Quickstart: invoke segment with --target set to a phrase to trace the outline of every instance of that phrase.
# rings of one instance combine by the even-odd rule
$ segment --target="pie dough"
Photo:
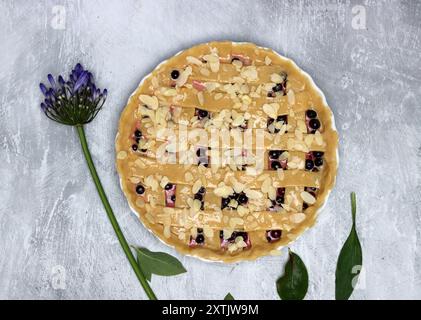
[[[315,222],[318,211],[325,201],[334,184],[338,163],[337,153],[338,139],[332,114],[323,95],[308,75],[297,67],[295,63],[269,49],[259,47],[250,43],[212,42],[191,47],[162,63],[145,78],[130,98],[121,116],[116,141],[117,167],[123,191],[131,207],[138,215],[143,224],[165,243],[176,248],[179,252],[208,260],[230,262],[249,260],[272,253],[294,240]],[[210,138],[204,142],[197,139],[199,134],[208,134]],[[223,132],[226,136],[213,138],[211,132]],[[240,147],[236,147],[238,141],[244,142]]]

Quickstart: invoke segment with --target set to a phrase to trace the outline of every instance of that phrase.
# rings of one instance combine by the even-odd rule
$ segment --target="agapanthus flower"
[[[84,69],[79,62],[70,74],[67,81],[60,75],[56,79],[49,73],[48,80],[49,84],[40,83],[40,89],[45,98],[44,102],[41,103],[41,108],[47,117],[57,122],[68,125],[82,125],[91,122],[101,109],[107,97],[107,89],[102,90],[96,87],[94,81],[92,73]]]
[[[88,167],[108,217],[122,248],[145,292],[150,299],[156,299],[155,294],[149,285],[134,256],[127,242],[115,216],[104,190],[97,172],[91,155],[89,149],[84,129],[84,125],[92,121],[101,109],[105,102],[107,95],[107,89],[102,90],[97,88],[94,83],[92,74],[85,70],[79,62],[70,74],[67,81],[60,75],[55,79],[50,73],[48,76],[49,85],[40,84],[41,91],[45,98],[41,104],[41,108],[48,118],[60,123],[67,125],[75,126],[80,140],[83,153],[87,162]]]

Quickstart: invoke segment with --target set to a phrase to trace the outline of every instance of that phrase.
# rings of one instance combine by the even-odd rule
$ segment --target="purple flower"
[[[92,73],[84,69],[79,62],[71,72],[67,81],[59,74],[57,80],[50,74],[47,76],[49,84],[40,83],[40,89],[45,98],[41,105],[42,111],[51,119],[57,122],[68,125],[82,125],[91,122],[100,110],[105,102],[107,95],[107,89],[102,90],[96,87],[94,82]]]

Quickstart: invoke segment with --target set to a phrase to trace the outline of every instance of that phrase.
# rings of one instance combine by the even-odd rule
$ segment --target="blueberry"
[[[276,170],[280,168],[281,168],[281,163],[278,161],[273,161],[271,164],[271,168],[274,170]]]
[[[271,237],[277,239],[281,238],[282,232],[282,230],[271,230],[270,233]]]
[[[199,189],[198,193],[203,194],[204,194],[206,190],[203,186]]]
[[[171,183],[168,183],[167,185],[166,183],[165,190],[170,190],[174,187],[173,186]]]
[[[147,152],[147,149],[141,149],[141,152]]]
[[[270,158],[274,159],[278,159],[282,152],[279,150],[273,150],[269,151],[269,154]]]
[[[307,203],[303,203],[303,210],[306,210],[308,208],[308,204]]]
[[[241,194],[238,198],[238,201],[240,204],[244,204],[248,202],[248,198],[245,194]]]
[[[174,202],[175,202],[176,198],[176,197],[174,193],[171,197],[171,201]]]
[[[203,233],[203,228],[197,228],[197,233]]]
[[[313,119],[317,117],[317,112],[313,110],[310,109],[306,111],[306,114],[308,118]]]
[[[198,113],[199,117],[202,118],[206,118],[208,115],[208,111],[204,110],[199,110]]]
[[[323,165],[323,159],[321,158],[316,158],[314,161],[315,165],[319,167]]]
[[[196,152],[197,157],[207,156],[206,155],[206,150],[202,148],[198,148]]]
[[[137,185],[136,188],[136,193],[140,195],[144,193],[145,192],[145,188],[141,185]]]
[[[281,115],[277,117],[277,122],[282,121],[283,121],[285,125],[287,122],[287,116],[285,115]]]
[[[132,146],[132,150],[135,151],[139,150],[138,149],[138,145],[137,144],[133,144]]]
[[[271,97],[271,98],[275,97],[275,93],[273,91],[269,91],[267,95],[267,97]]]
[[[276,203],[278,204],[282,204],[284,201],[284,197],[282,196],[277,196],[276,199]]]
[[[279,92],[283,90],[283,87],[281,83],[279,83],[275,85],[272,89],[274,92]]]
[[[140,130],[136,129],[134,135],[135,133],[135,137],[140,138],[142,136],[142,132]]]
[[[267,236],[266,238],[269,243],[272,239],[270,238],[272,237]]]
[[[306,170],[310,170],[313,169],[314,165],[314,162],[312,160],[308,159],[307,159],[305,163],[305,166]]]
[[[324,153],[320,151],[313,151],[313,156],[317,158],[319,158],[323,157]]]
[[[136,143],[139,143],[141,138],[139,137],[138,137],[135,139]]]
[[[316,130],[320,128],[320,121],[317,119],[311,119],[309,122],[309,127],[314,130]]]
[[[194,199],[196,199],[202,201],[203,199],[203,195],[199,193],[197,193],[194,195]]]
[[[228,198],[223,198],[221,202],[221,209],[223,209],[227,207],[228,207],[228,205],[230,201],[230,199]]]
[[[200,244],[204,242],[205,239],[204,238],[203,234],[198,234],[195,241],[196,241],[196,243]]]
[[[173,70],[171,73],[171,78],[175,80],[178,79],[178,78],[180,74],[181,73],[177,70]]]
[[[224,234],[223,231],[224,230],[220,230],[219,238],[220,237],[222,239]]]
[[[235,57],[231,59],[231,62],[236,61],[241,61],[239,58]]]

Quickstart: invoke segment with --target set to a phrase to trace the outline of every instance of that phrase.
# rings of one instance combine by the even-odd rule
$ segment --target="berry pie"
[[[331,112],[323,95],[308,75],[297,67],[295,63],[271,50],[248,43],[212,42],[190,48],[162,63],[145,78],[131,97],[121,116],[116,141],[117,166],[123,191],[130,205],[146,227],[160,239],[180,252],[208,260],[230,262],[255,259],[261,256],[278,253],[277,249],[288,244],[314,224],[317,214],[334,185],[338,163],[337,153],[338,137]]]

